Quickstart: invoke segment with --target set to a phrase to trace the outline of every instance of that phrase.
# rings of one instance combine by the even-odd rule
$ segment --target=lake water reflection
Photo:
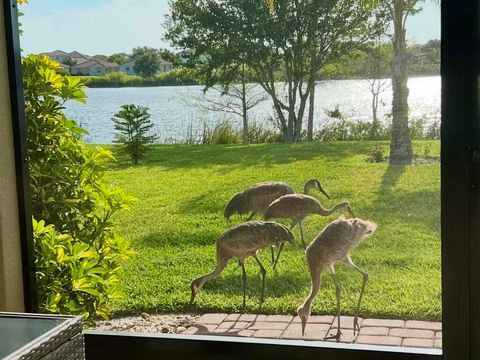
[[[121,105],[131,103],[150,107],[151,118],[155,125],[155,130],[161,142],[174,142],[202,135],[204,121],[211,124],[228,118],[240,127],[241,119],[233,115],[201,110],[192,105],[192,99],[199,99],[202,95],[203,86],[180,86],[174,87],[126,88],[107,88],[87,89],[88,100],[86,105],[73,102],[66,103],[65,115],[75,120],[91,133],[84,139],[91,143],[112,143],[114,130],[111,118]],[[324,110],[332,110],[338,105],[340,109],[347,117],[361,121],[371,121],[371,96],[367,80],[337,80],[317,82],[314,118],[314,128],[318,129],[329,119]],[[424,77],[410,78],[408,83],[410,94],[409,98],[410,116],[417,118],[425,116],[431,121],[440,120],[440,99],[441,83],[440,76]],[[263,123],[267,126],[273,126],[267,119],[273,115],[271,100],[265,100],[250,111],[250,120],[259,123]],[[391,110],[391,88],[381,95],[381,104],[379,108],[380,119],[386,119]]]

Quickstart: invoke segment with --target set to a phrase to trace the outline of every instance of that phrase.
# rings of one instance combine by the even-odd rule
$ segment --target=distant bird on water
[[[294,189],[284,182],[263,182],[251,186],[241,192],[236,194],[227,204],[224,211],[224,216],[228,219],[235,213],[242,215],[250,213],[250,215],[247,221],[251,220],[254,215],[263,215],[270,204],[275,200],[286,194],[294,194]],[[330,198],[322,187],[320,182],[316,179],[311,179],[304,184],[304,194],[309,194],[311,189],[316,189],[325,195],[329,200]],[[275,261],[273,247],[271,248],[272,260],[272,264]]]
[[[306,255],[311,277],[311,289],[310,293],[302,305],[298,307],[297,312],[302,324],[302,335],[304,334],[307,321],[311,313],[312,304],[320,289],[322,272],[324,268],[328,268],[336,288],[337,312],[338,329],[336,334],[326,338],[334,338],[338,341],[342,335],[340,325],[340,304],[341,290],[334,269],[334,263],[341,262],[352,267],[362,274],[362,287],[355,312],[354,321],[354,332],[359,331],[358,318],[358,313],[368,279],[368,274],[364,271],[355,265],[350,257],[349,252],[360,243],[361,240],[373,234],[377,228],[377,224],[356,218],[354,219],[348,219],[340,218],[327,226],[312,242],[307,248]]]
[[[216,278],[220,274],[227,264],[228,260],[234,257],[237,259],[242,269],[243,301],[243,307],[245,307],[246,287],[246,274],[244,264],[245,259],[251,256],[254,257],[260,268],[262,276],[262,283],[261,302],[263,302],[265,286],[265,277],[266,271],[256,255],[258,251],[272,245],[277,246],[286,242],[294,243],[294,237],[290,230],[284,225],[271,221],[250,221],[238,225],[226,231],[216,240],[216,266],[213,271],[194,280],[191,284],[191,304],[193,303],[196,295],[206,281]]]
[[[272,202],[268,207],[265,213],[265,220],[284,218],[292,219],[291,230],[295,227],[297,223],[299,224],[301,236],[301,240],[304,248],[306,248],[306,244],[304,240],[302,221],[310,214],[317,214],[323,216],[328,216],[340,210],[347,210],[351,216],[354,216],[350,204],[347,202],[341,202],[329,209],[324,208],[317,199],[308,195],[300,194],[289,194],[281,197]],[[283,246],[280,246],[278,254],[273,267],[275,268],[281,253]]]

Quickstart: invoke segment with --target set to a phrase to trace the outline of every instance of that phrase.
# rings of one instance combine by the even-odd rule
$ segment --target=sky
[[[47,52],[59,49],[65,51],[70,52],[75,50],[90,55],[102,54],[109,55],[114,53],[123,52],[130,53],[132,48],[139,46],[146,46],[158,48],[169,46],[162,39],[164,32],[162,24],[168,11],[168,0],[30,0],[30,4],[21,8],[25,15],[20,20],[23,25],[24,33],[21,38],[21,45],[25,54]],[[428,1],[423,4],[423,11],[409,19],[407,25],[407,39],[413,43],[425,43],[429,39],[440,39],[440,8],[432,1]]]

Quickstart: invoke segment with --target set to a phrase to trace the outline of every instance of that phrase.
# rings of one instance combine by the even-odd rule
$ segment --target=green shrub
[[[365,161],[372,163],[379,163],[385,160],[386,159],[384,150],[382,146],[380,145],[376,145],[375,147],[368,150],[367,155],[367,160]]]
[[[440,125],[438,121],[436,119],[434,122],[427,127],[425,138],[431,140],[439,140],[440,138]]]
[[[330,119],[323,125],[321,129],[316,132],[314,138],[321,141],[347,141],[370,140],[388,140],[390,137],[390,127],[386,125],[370,122],[353,121],[348,119],[340,110],[338,106],[333,110],[327,110],[326,113]]]
[[[115,114],[112,120],[115,124],[115,129],[119,131],[115,142],[123,144],[123,148],[126,154],[128,154],[134,164],[138,164],[141,159],[145,158],[148,151],[148,149],[145,145],[153,142],[159,138],[155,135],[148,135],[149,132],[154,125],[150,119],[150,115],[147,107],[139,106],[132,104],[127,104],[122,106],[121,105],[121,110]]]
[[[423,160],[433,160],[437,159],[436,157],[432,156],[432,152],[431,145],[429,144],[425,144],[424,146],[414,147],[413,159],[416,161]]]
[[[124,241],[118,241],[116,247],[104,247],[104,251],[100,252],[85,242],[77,241],[67,233],[63,234],[58,233],[52,225],[45,225],[45,221],[33,221],[36,279],[38,290],[37,294],[40,305],[40,311],[54,313],[83,314],[87,320],[91,320],[92,315],[108,318],[107,300],[121,298],[122,294],[119,287],[119,280],[115,263],[127,259],[129,255],[128,243]],[[118,249],[118,245],[124,246],[124,249]]]
[[[204,122],[204,127],[201,142],[203,144],[238,144],[243,143],[243,133],[241,129],[234,127],[230,121],[226,120],[223,120],[213,126],[214,127],[209,126],[207,122]],[[250,144],[283,142],[284,138],[280,131],[272,129],[254,122],[248,127],[248,140]]]
[[[64,313],[81,314],[87,319],[108,315],[107,300],[119,295],[117,277],[123,261],[132,255],[129,243],[117,235],[112,227],[111,217],[119,211],[126,208],[134,200],[122,190],[108,185],[103,179],[104,164],[113,159],[111,152],[99,147],[94,149],[86,147],[79,137],[86,132],[73,121],[66,118],[62,110],[66,101],[73,100],[85,102],[86,97],[79,79],[57,73],[60,65],[44,56],[31,55],[23,59],[24,87],[30,183],[32,195],[32,210],[35,220],[35,244],[38,302],[40,311]]]
[[[418,140],[423,139],[425,138],[424,134],[426,121],[426,117],[422,115],[422,117],[417,119],[413,118],[409,120],[410,138],[413,140]]]
[[[226,120],[224,120],[214,125],[211,129],[205,121],[204,125],[204,129],[202,139],[202,144],[237,144],[242,142],[242,135],[240,131],[234,128],[230,122]]]
[[[264,125],[253,122],[249,125],[248,130],[248,137],[249,143],[253,144],[264,143],[269,143],[282,142],[284,141],[284,137],[281,132],[264,126]]]
[[[385,124],[369,122],[355,121],[347,119],[345,115],[341,112],[338,106],[333,110],[325,112],[330,118],[315,134],[314,139],[322,141],[348,141],[371,140],[391,140],[391,124],[387,123]],[[412,140],[436,140],[440,139],[440,126],[438,121],[434,121],[433,123],[426,127],[427,119],[426,115],[417,119],[413,118],[409,120],[409,124],[410,136]]]

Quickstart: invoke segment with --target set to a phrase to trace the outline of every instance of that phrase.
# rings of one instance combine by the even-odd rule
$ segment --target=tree
[[[189,60],[186,65],[203,68],[207,81],[207,87],[213,86],[220,75],[224,83],[235,77],[231,73],[235,68],[232,63],[246,64],[254,73],[256,80],[271,98],[286,142],[292,142],[300,140],[306,105],[315,83],[315,73],[329,61],[349,52],[360,44],[375,36],[382,29],[381,24],[375,17],[375,1],[335,0],[328,1],[320,0],[278,0],[269,4],[255,0],[238,1],[234,0],[215,1],[201,0],[194,2],[187,0],[174,0],[170,3],[171,13],[167,22],[166,38],[184,51]],[[284,88],[279,88],[277,81],[282,77]]]
[[[413,157],[413,151],[409,132],[408,119],[409,113],[408,102],[409,90],[407,84],[408,79],[407,66],[406,27],[406,21],[409,15],[416,14],[419,10],[417,6],[422,0],[383,0],[382,5],[388,17],[393,22],[393,32],[391,39],[393,46],[392,73],[392,88],[393,92],[392,109],[392,134],[390,148],[390,164],[411,164]]]
[[[131,57],[135,62],[134,68],[135,72],[143,77],[150,77],[155,75],[160,66],[161,61],[161,57],[159,52],[157,49],[145,47],[137,47],[132,50],[132,55]]]
[[[148,149],[145,145],[154,142],[158,137],[155,135],[148,135],[148,133],[154,125],[150,119],[150,115],[147,107],[132,105],[134,104],[128,104],[122,106],[120,111],[115,114],[112,120],[115,124],[115,129],[119,131],[118,137],[115,142],[124,144],[124,150],[130,157],[134,164],[138,164],[141,159],[145,158],[148,151]]]
[[[130,59],[128,55],[124,53],[115,53],[108,57],[108,62],[119,64],[121,65],[122,64],[126,63]]]
[[[250,139],[248,130],[249,126],[248,111],[263,101],[266,100],[268,96],[257,84],[249,83],[244,64],[239,74],[239,83],[224,85],[213,86],[204,93],[198,106],[204,110],[229,113],[234,114],[242,118],[243,132],[243,144],[248,144]]]
[[[365,71],[365,75],[367,76],[368,87],[372,96],[372,125],[370,138],[374,140],[378,139],[378,133],[381,127],[380,121],[377,114],[381,94],[390,86],[388,78],[390,74],[391,55],[388,44],[382,44],[377,42],[366,48],[365,52],[366,56],[363,59]]]
[[[425,54],[426,60],[432,63],[438,63],[440,62],[440,58],[441,46],[440,40],[436,39],[431,39],[433,40],[429,40],[426,44],[422,46],[422,49]]]
[[[67,57],[61,62],[64,64],[70,66],[75,66],[77,63],[77,61],[72,59],[71,57]]]
[[[109,57],[105,55],[99,54],[97,54],[92,57],[95,59],[104,61],[108,61],[108,59]]]

